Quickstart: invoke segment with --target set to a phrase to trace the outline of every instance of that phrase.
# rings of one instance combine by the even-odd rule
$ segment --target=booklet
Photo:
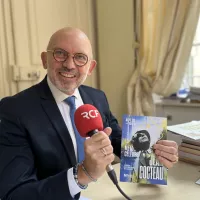
[[[154,152],[153,146],[158,140],[167,139],[167,120],[166,118],[146,116],[138,116],[124,115],[122,123],[122,133],[121,150],[120,173],[120,182],[129,182],[147,184],[156,184],[167,185],[167,168],[162,165],[158,160]]]

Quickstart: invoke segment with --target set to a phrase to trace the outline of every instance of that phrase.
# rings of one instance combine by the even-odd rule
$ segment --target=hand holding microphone
[[[103,175],[106,169],[106,166],[110,164],[114,159],[113,148],[111,144],[110,140],[108,136],[111,134],[111,130],[110,128],[106,128],[104,131],[100,131],[95,134],[85,141],[85,159],[83,163],[89,174],[95,179],[97,179]]]
[[[111,128],[105,128],[103,131],[103,124],[102,119],[98,110],[93,106],[88,104],[84,104],[76,110],[74,118],[76,127],[78,131],[82,137],[91,137],[86,140],[84,145],[85,155],[85,159],[83,162],[84,167],[87,171],[87,175],[80,169],[78,175],[79,182],[85,185],[91,182],[91,178],[93,179],[97,179],[102,176],[106,169],[109,176],[112,181],[116,186],[119,191],[126,199],[131,200],[121,189],[118,184],[117,177],[115,171],[110,163],[114,160],[113,148],[110,141],[109,136],[112,132]]]
[[[113,148],[110,141],[109,136],[112,132],[111,128],[107,128],[103,130],[103,124],[102,119],[98,111],[94,106],[87,104],[81,106],[76,110],[74,118],[76,127],[78,131],[82,137],[91,137],[86,140],[84,145],[85,155],[85,159],[83,163],[84,167],[87,171],[87,172],[93,179],[97,179],[102,176],[105,171],[107,167],[114,159]],[[82,174],[81,172],[79,179],[80,182],[88,183],[92,181],[91,180],[85,177],[83,172]]]

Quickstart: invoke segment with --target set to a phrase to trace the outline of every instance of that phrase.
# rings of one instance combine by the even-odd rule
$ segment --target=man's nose
[[[69,69],[77,68],[76,67],[74,61],[73,62],[73,58],[74,57],[70,56],[63,62],[63,66]]]

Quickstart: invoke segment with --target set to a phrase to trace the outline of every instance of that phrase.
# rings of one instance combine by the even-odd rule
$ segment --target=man
[[[86,35],[78,29],[70,28],[64,28],[54,33],[50,39],[46,52],[42,52],[41,57],[44,68],[47,69],[47,77],[40,83],[12,97],[4,98],[0,103],[0,194],[0,199],[5,200],[9,199],[16,200],[22,199],[37,200],[62,200],[79,199],[81,189],[86,189],[89,183],[96,180],[104,174],[107,165],[113,161],[114,157],[113,153],[120,157],[121,134],[121,130],[115,118],[111,112],[105,95],[102,91],[82,85],[87,76],[91,74],[96,65],[96,61],[93,60],[91,44]],[[74,104],[76,108],[85,103],[94,105],[99,111],[102,117],[105,129],[86,140],[80,146],[81,140],[77,135],[73,120],[71,117]],[[155,146],[159,158],[167,167],[172,167],[177,158],[177,148],[176,143],[170,141],[166,141]],[[84,152],[83,163],[79,159]]]

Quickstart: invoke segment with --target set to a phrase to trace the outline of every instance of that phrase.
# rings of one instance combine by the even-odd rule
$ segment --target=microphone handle
[[[106,166],[106,170],[108,175],[114,184],[115,185],[119,184],[118,183],[117,177],[114,169],[112,165],[110,164]]]
[[[106,166],[106,170],[109,177],[112,181],[119,191],[127,200],[131,200],[132,199],[128,197],[122,190],[118,184],[117,176],[115,171],[112,165],[110,164]],[[87,136],[91,137],[93,135],[98,132],[98,129],[94,129],[96,130],[93,130],[87,133]]]
[[[87,136],[91,137],[98,132],[98,129],[94,129],[96,130],[93,130],[87,133]]]
[[[110,163],[109,165],[106,166],[106,170],[110,178],[115,185],[118,184],[117,177],[113,167]],[[97,133],[98,131],[98,129],[94,129],[96,130],[93,130],[87,133],[88,136],[90,137]]]

